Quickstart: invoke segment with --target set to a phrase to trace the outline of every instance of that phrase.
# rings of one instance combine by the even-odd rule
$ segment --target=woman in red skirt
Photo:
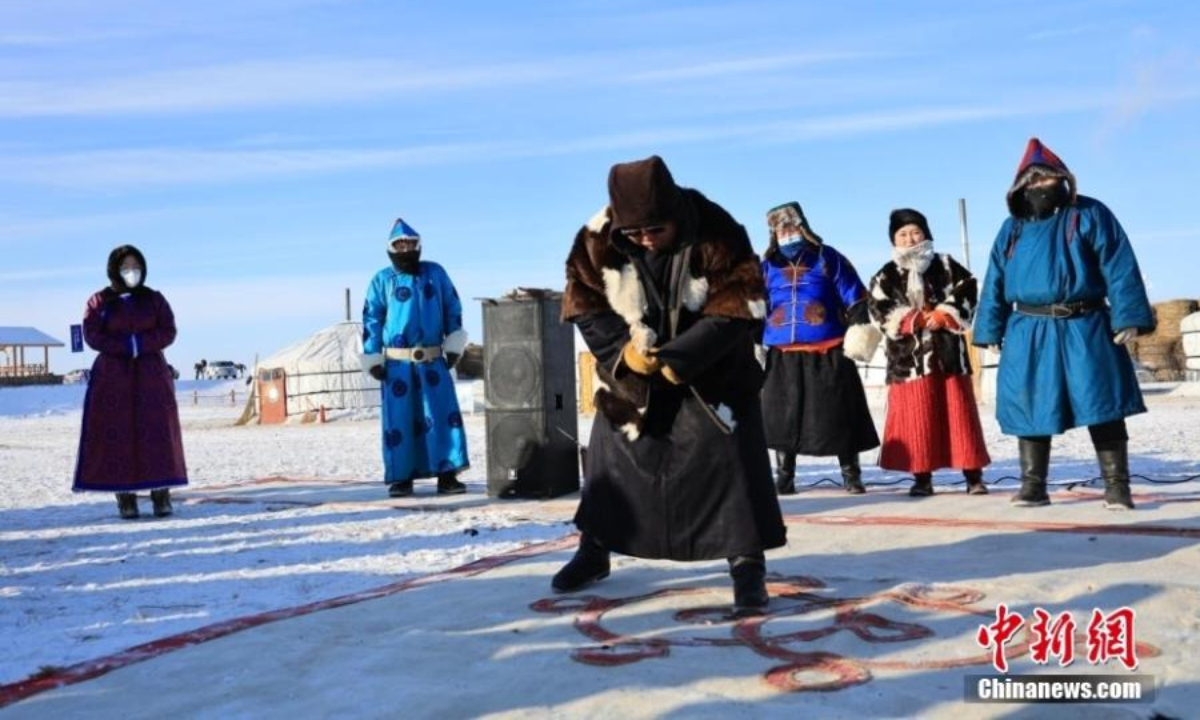
[[[932,472],[948,467],[962,470],[969,494],[987,494],[981,471],[990,461],[983,436],[971,378],[968,346],[962,337],[969,329],[977,302],[977,282],[970,272],[946,254],[935,254],[926,218],[914,209],[900,209],[891,213],[889,227],[894,257],[871,279],[868,310],[886,338],[888,402],[880,467],[913,473],[914,482],[909,494],[916,497],[933,495]]]

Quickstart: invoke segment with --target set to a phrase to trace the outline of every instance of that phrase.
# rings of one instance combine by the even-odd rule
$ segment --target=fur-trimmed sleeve
[[[564,322],[572,322],[581,315],[603,313],[613,311],[605,295],[603,277],[595,259],[589,251],[589,237],[595,233],[589,226],[583,226],[577,233],[566,263],[566,287],[562,301],[561,318]]]
[[[889,268],[895,268],[894,263],[889,263],[872,278],[868,294],[868,310],[871,317],[889,339],[896,340],[906,334],[904,321],[917,310],[908,303],[903,289],[890,277]],[[889,287],[895,283],[896,287]]]
[[[957,334],[964,334],[970,330],[978,303],[978,288],[976,279],[969,271],[947,254],[938,258],[946,267],[948,278],[944,292],[946,297],[933,309],[942,311],[955,320],[957,328],[946,328]]]
[[[690,288],[687,295],[702,295],[704,301],[701,311],[704,315],[759,321],[766,317],[766,294],[761,259],[754,253],[746,230],[722,209],[704,199],[704,209],[710,217],[705,218],[702,211],[702,221],[707,221],[712,229],[703,232],[700,252],[693,255],[692,266],[693,284],[704,286]]]

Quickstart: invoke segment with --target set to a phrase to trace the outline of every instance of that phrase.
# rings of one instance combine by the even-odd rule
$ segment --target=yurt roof
[[[357,322],[343,322],[325,328],[259,362],[259,369],[283,368],[294,372],[301,370],[359,370],[360,364],[362,323]]]

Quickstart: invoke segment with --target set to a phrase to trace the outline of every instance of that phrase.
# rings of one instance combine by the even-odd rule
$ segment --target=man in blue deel
[[[1003,223],[993,247],[974,326],[974,343],[1002,352],[997,379],[996,414],[1003,433],[1018,436],[1022,485],[1012,502],[1021,507],[1049,505],[1046,483],[1052,437],[1074,427],[1088,426],[1105,486],[1104,505],[1113,510],[1132,509],[1125,417],[1146,411],[1130,356],[1124,346],[1131,338],[1154,329],[1155,321],[1131,243],[1113,213],[1101,202],[1078,194],[1075,177],[1051,150],[1034,137],[1029,142],[1007,198],[1010,215]]]
[[[392,498],[412,495],[414,479],[436,477],[438,494],[458,494],[467,491],[456,475],[469,465],[464,426],[450,369],[457,363],[466,345],[460,298],[445,270],[436,263],[421,260],[421,238],[414,229],[398,218],[389,237],[387,250],[392,266],[379,271],[367,287],[363,312],[363,369],[382,384],[381,410],[385,477]]]

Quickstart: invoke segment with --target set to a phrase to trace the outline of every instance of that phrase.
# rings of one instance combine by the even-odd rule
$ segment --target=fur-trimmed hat
[[[1030,214],[1022,191],[1034,179],[1040,177],[1058,177],[1066,180],[1072,205],[1076,202],[1078,191],[1076,179],[1062,160],[1036,137],[1032,137],[1028,142],[1024,155],[1019,164],[1014,181],[1006,196],[1009,209],[1014,216],[1024,217]]]
[[[390,251],[393,243],[399,240],[416,240],[419,248],[421,237],[418,232],[410,226],[401,218],[397,218],[389,235],[387,243],[388,250]]]
[[[909,208],[900,208],[892,211],[889,218],[889,239],[894,246],[896,232],[907,225],[915,225],[921,229],[927,240],[934,240],[929,228],[926,217],[917,210]]]
[[[148,269],[144,255],[139,249],[131,245],[122,245],[113,249],[108,258],[106,271],[112,289],[118,293],[135,292],[145,287],[145,279],[148,273]],[[139,263],[142,269],[142,281],[137,288],[129,288],[120,274],[120,268],[125,259],[130,256],[134,257]]]
[[[654,155],[643,160],[617,164],[609,170],[608,188],[612,213],[612,227],[614,231],[625,228],[646,226],[678,219],[682,194],[661,156]]]

